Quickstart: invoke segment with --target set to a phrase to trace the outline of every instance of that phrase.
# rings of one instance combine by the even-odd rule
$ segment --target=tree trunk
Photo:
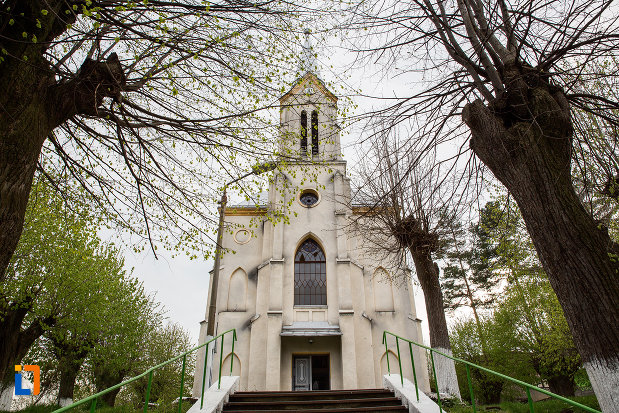
[[[24,319],[30,308],[29,303],[22,303],[18,305],[8,306],[2,310],[2,319],[0,319],[0,354],[0,387],[5,388],[12,385],[14,381],[14,365],[19,364],[35,341],[43,334],[44,330],[43,325],[52,325],[55,321],[51,317],[44,320],[36,319],[26,328],[22,330],[22,324]]]
[[[619,286],[619,248],[610,239],[606,230],[596,223],[583,207],[573,188],[571,178],[571,165],[572,127],[568,103],[562,91],[535,77],[522,75],[525,69],[507,67],[506,73],[508,92],[487,107],[480,100],[469,104],[463,110],[463,119],[472,131],[471,148],[510,192],[516,200],[544,268],[561,305],[603,411],[608,412],[619,412]]]
[[[556,376],[548,379],[549,389],[553,393],[568,397],[575,395],[575,386],[574,377],[565,376]]]
[[[57,347],[57,351],[60,356],[59,361],[60,379],[58,397],[58,405],[64,407],[73,403],[75,384],[77,376],[90,350],[91,349],[82,342],[73,345],[71,343],[63,345],[54,341],[54,345]]]
[[[93,367],[96,391],[100,392],[121,382],[127,373],[127,371],[120,369],[116,369],[113,371],[108,371],[108,368],[104,365],[99,365],[95,364]],[[107,393],[100,397],[101,401],[106,405],[112,407],[114,406],[116,397],[120,390],[120,388]]]
[[[77,114],[96,116],[105,96],[120,100],[120,92],[125,85],[124,72],[116,54],[111,54],[105,62],[99,62],[86,58],[78,72],[66,80],[58,81],[50,64],[44,57],[46,48],[75,21],[82,8],[72,9],[70,2],[60,0],[12,1],[13,7],[0,17],[0,34],[3,39],[2,47],[7,52],[0,66],[0,116],[0,283],[4,280],[7,267],[14,252],[22,232],[26,207],[38,159],[44,142],[56,127]],[[25,41],[22,33],[31,33],[37,31],[38,42]],[[39,22],[41,29],[36,29],[35,22]],[[40,11],[44,9],[50,11],[44,15]]]
[[[25,93],[20,93],[19,89],[27,86],[34,89],[32,85],[40,83],[38,79],[31,76],[20,76],[13,81],[17,84],[23,82],[23,85],[7,85],[5,80],[0,81],[3,90],[10,91],[11,99],[16,103],[10,104],[4,99],[3,105],[8,104],[11,110],[4,110],[0,119],[0,282],[4,280],[7,267],[16,248],[23,228],[26,207],[38,159],[44,140],[51,131],[44,112],[40,104],[40,96],[29,96]],[[37,90],[35,94],[41,93]]]
[[[424,295],[429,326],[431,347],[436,350],[448,355],[452,355],[444,309],[442,292],[439,281],[439,270],[437,264],[433,262],[430,251],[424,250],[420,251],[411,249],[412,254],[417,276],[420,282]],[[455,364],[452,360],[434,353],[434,358],[439,392],[448,394],[459,399],[461,398],[456,374]]]

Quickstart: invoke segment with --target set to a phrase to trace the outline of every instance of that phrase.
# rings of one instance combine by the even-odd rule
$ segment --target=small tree
[[[481,322],[480,311],[492,307],[499,292],[498,286],[502,278],[494,269],[493,264],[498,258],[497,249],[493,242],[487,229],[489,225],[488,221],[492,219],[488,204],[480,213],[479,222],[470,225],[468,229],[454,215],[442,217],[447,230],[444,243],[441,247],[441,257],[445,263],[441,277],[441,283],[445,299],[445,308],[452,311],[462,307],[468,307],[472,310],[483,348],[484,340]]]
[[[438,251],[441,238],[442,224],[440,219],[445,200],[436,180],[436,176],[431,171],[415,161],[416,154],[409,151],[407,146],[396,140],[390,142],[385,134],[371,146],[370,157],[366,156],[360,171],[360,186],[356,195],[359,200],[371,206],[368,212],[355,222],[354,229],[364,235],[364,242],[368,245],[369,253],[392,261],[392,265],[400,266],[412,259],[415,269],[415,273],[423,290],[430,331],[430,343],[432,347],[447,354],[452,353],[450,345],[441,287],[439,280],[439,269],[433,257]],[[438,365],[438,391],[460,398],[459,389],[453,360],[437,355],[435,359]]]

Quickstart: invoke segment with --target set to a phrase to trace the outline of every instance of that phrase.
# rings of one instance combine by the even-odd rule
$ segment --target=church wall
[[[268,221],[253,227],[254,237],[245,241],[236,228],[229,226],[223,238],[223,245],[237,253],[227,253],[222,259],[218,292],[217,332],[236,327],[239,340],[235,347],[241,379],[241,390],[290,390],[292,386],[292,354],[330,354],[331,368],[331,385],[332,389],[382,387],[381,363],[385,363],[382,336],[384,329],[421,342],[421,330],[416,318],[412,291],[401,283],[391,283],[382,279],[380,267],[390,268],[383,258],[374,256],[363,249],[363,235],[350,231],[349,222],[352,215],[350,182],[346,175],[346,163],[341,160],[336,109],[336,100],[313,75],[308,75],[282,100],[280,149],[297,158],[296,162],[286,164],[275,173],[269,192],[268,210],[285,212],[289,223],[280,222],[275,225]],[[294,260],[298,247],[309,236],[325,251],[327,298],[327,306],[294,306]],[[281,337],[282,326],[304,321],[327,322],[332,326],[338,326],[343,336],[317,337]],[[248,228],[252,218],[263,219],[248,207],[226,213],[226,223]],[[318,109],[320,157],[311,157],[311,112]],[[302,109],[308,113],[308,154],[298,158],[300,149],[300,115]],[[319,193],[320,201],[310,208],[300,204],[298,196],[303,189],[312,189]],[[428,387],[424,353],[415,351],[417,371],[422,389]],[[407,345],[401,345],[404,376],[413,379]],[[231,343],[227,337],[222,355],[230,362]],[[391,372],[397,372],[397,362],[394,357]],[[320,164],[310,163],[319,159],[332,161]],[[392,338],[389,348],[395,352],[395,344]],[[201,377],[199,368],[196,374],[196,383]],[[214,358],[218,366],[219,352]]]

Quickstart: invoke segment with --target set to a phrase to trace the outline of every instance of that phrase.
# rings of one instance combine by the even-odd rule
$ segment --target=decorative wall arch
[[[228,290],[227,305],[226,307],[227,311],[246,311],[247,293],[247,283],[248,279],[245,271],[239,267],[231,275],[229,281]]]
[[[394,311],[394,304],[393,287],[391,278],[387,272],[383,267],[378,267],[375,271],[372,277],[372,283],[374,299],[375,309],[376,312],[385,311]]]
[[[222,376],[232,375],[233,376],[241,376],[242,369],[242,365],[237,353],[235,352],[234,354],[228,353],[225,357],[222,364]],[[232,360],[233,360],[232,367],[232,374],[230,374],[230,369]]]
[[[391,372],[395,374],[399,374],[399,369],[398,358],[396,354],[392,350],[388,350],[389,356],[389,365]],[[380,367],[381,377],[388,374],[387,357],[387,352],[384,352],[380,360]]]

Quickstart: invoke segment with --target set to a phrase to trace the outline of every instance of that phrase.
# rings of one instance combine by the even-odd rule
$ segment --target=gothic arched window
[[[326,282],[326,267],[325,254],[319,245],[313,239],[309,239],[301,244],[295,256],[294,271],[294,305],[327,305]]]
[[[318,114],[316,110],[314,110],[311,114],[311,139],[312,151],[312,155],[317,155],[319,151],[318,150]]]
[[[307,113],[304,109],[301,113],[301,126],[300,130],[301,138],[301,155],[306,154],[307,150]]]

